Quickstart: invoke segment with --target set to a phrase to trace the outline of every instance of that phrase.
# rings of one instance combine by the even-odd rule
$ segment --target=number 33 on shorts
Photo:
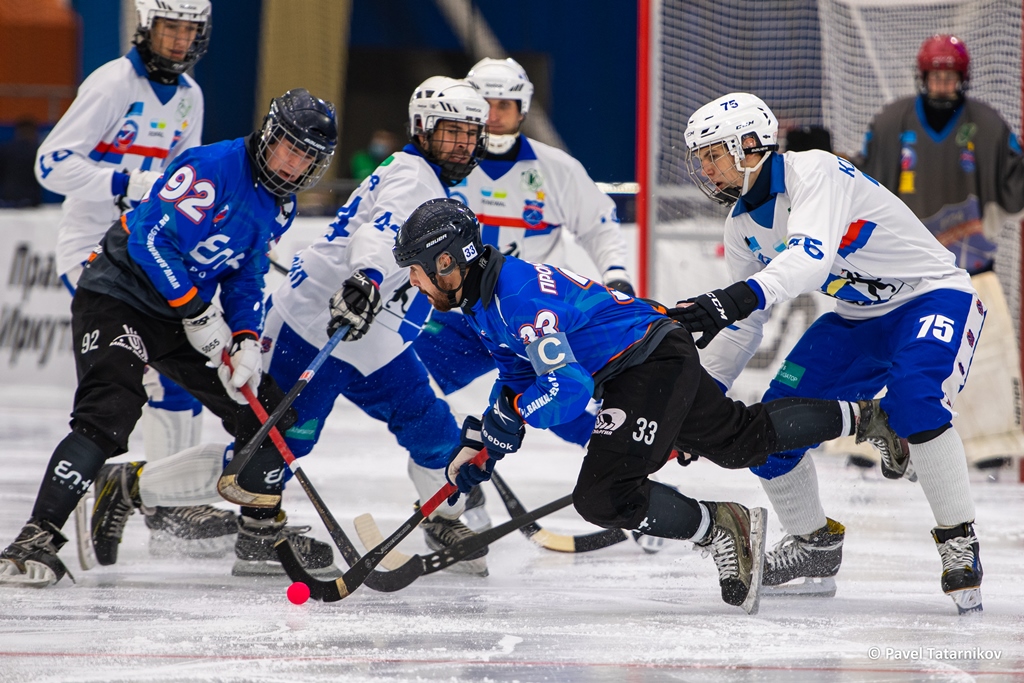
[[[637,430],[632,433],[633,441],[642,442],[648,445],[653,444],[658,426],[657,421],[648,421],[645,417],[637,418]]]

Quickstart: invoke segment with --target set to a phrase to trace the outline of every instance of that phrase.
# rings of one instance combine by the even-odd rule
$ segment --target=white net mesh
[[[857,153],[871,119],[886,102],[915,92],[916,53],[923,39],[936,33],[954,33],[964,40],[972,56],[970,95],[994,106],[1019,133],[1021,90],[1021,0],[767,0],[753,4],[746,0],[655,0],[650,31],[651,69],[649,272],[652,296],[668,300],[702,291],[726,278],[717,252],[724,212],[693,187],[684,168],[686,120],[698,107],[727,92],[750,91],[765,100],[779,118],[781,131],[794,126],[824,125],[831,133],[835,152]],[[1014,317],[1019,309],[1019,226],[1013,221],[1002,232],[999,242],[999,273]]]

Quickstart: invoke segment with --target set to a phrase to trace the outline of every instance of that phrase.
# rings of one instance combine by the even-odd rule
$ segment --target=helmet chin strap
[[[498,155],[504,154],[511,150],[519,136],[518,130],[515,134],[498,135],[494,134],[488,134],[486,146],[488,153]]]
[[[742,189],[740,194],[741,196],[746,194],[750,188],[750,180],[751,174],[759,170],[771,154],[769,150],[763,154],[759,162],[753,167],[749,167],[743,168],[744,178]]]

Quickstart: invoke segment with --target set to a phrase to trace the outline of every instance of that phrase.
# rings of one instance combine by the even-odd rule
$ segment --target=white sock
[[[954,428],[950,428],[934,439],[922,444],[910,444],[910,456],[918,476],[919,481],[929,503],[938,526],[949,527],[975,520],[975,509],[970,493],[969,477],[965,451],[961,438]]]
[[[224,502],[217,491],[217,483],[223,470],[226,443],[195,446],[154,462],[146,462],[139,480],[139,488],[143,504],[148,507],[163,506],[189,506]]]
[[[433,469],[427,468],[417,464],[410,458],[408,464],[408,473],[417,491],[421,504],[425,503],[447,483],[445,476],[445,468]],[[439,517],[450,519],[457,519],[464,511],[468,495],[462,494],[454,506],[444,502],[431,514],[430,518]]]
[[[817,478],[813,460],[809,454],[805,454],[798,465],[788,473],[773,479],[761,479],[761,483],[775,511],[787,532],[793,535],[808,535],[826,525],[827,520],[820,501]]]
[[[697,530],[690,540],[695,542],[704,540],[708,532],[711,522],[708,508],[704,503],[698,502],[701,512],[701,521]]]

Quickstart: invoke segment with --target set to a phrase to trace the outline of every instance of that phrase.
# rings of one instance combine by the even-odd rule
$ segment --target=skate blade
[[[286,572],[279,561],[252,561],[236,559],[230,575],[241,577],[276,576],[285,576]],[[315,569],[307,569],[308,573],[318,578],[325,579],[335,579],[340,577],[344,574],[332,563],[327,567]]]
[[[950,592],[948,594],[957,606],[959,615],[978,613],[983,611],[981,592],[980,588],[967,589]]]
[[[196,559],[221,558],[227,556],[232,553],[236,542],[237,534],[201,539],[182,539],[164,530],[155,530],[151,532],[148,548],[150,556],[160,558],[180,557]]]
[[[21,572],[19,568],[13,562],[5,560],[0,563],[0,585],[6,585],[30,588],[44,588],[57,583],[57,577],[51,568],[41,563],[31,560],[25,561],[25,571]]]
[[[472,560],[464,560],[454,563],[443,570],[452,573],[462,574],[482,577],[487,577],[489,574],[486,561],[486,556]]]
[[[762,586],[762,597],[834,597],[836,593],[836,584],[833,577],[806,577],[776,586]]]
[[[88,493],[81,498],[74,512],[77,552],[80,565],[83,571],[88,571],[96,567],[98,563],[95,553],[91,533],[91,526],[89,520],[89,513],[92,509],[94,504],[94,494],[91,488]]]
[[[747,597],[740,606],[750,615],[758,614],[765,550],[767,512],[765,508],[751,508],[750,513],[750,537],[751,551],[753,562],[750,585]]]

